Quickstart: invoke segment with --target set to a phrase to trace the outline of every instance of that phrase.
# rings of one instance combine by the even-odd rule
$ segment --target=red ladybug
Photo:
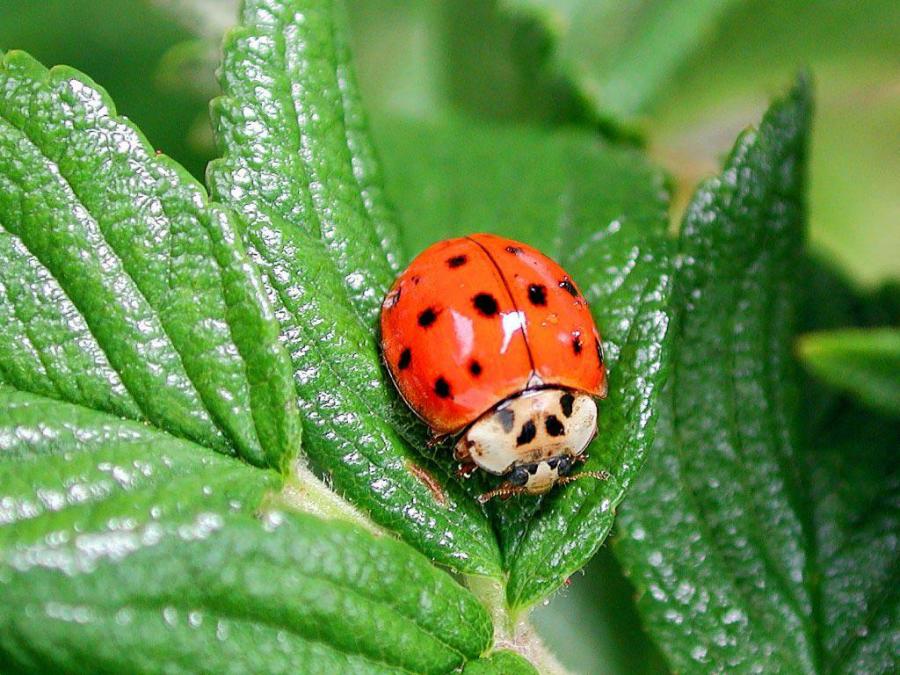
[[[597,407],[593,397],[606,397],[607,384],[601,340],[584,297],[567,273],[552,260],[528,245],[490,234],[477,234],[436,243],[421,253],[397,279],[383,302],[381,318],[381,345],[389,371],[403,398],[439,437],[459,434],[454,453],[465,475],[478,467],[508,479],[497,489],[482,495],[482,500],[519,493],[541,494],[576,477],[568,474],[596,433]],[[605,479],[605,472],[583,474]]]

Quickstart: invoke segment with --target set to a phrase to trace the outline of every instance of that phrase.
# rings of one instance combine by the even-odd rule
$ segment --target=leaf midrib
[[[316,571],[301,568],[301,573],[305,580],[320,586],[327,586],[336,590],[338,595],[349,595],[366,603],[370,603],[392,613],[397,617],[410,623],[423,633],[429,636],[455,654],[463,661],[467,659],[465,654],[444,639],[443,635],[437,633],[422,624],[419,617],[411,615],[400,606],[388,599],[367,595],[350,583]],[[157,602],[147,602],[147,596],[133,596],[126,601],[130,604],[143,605],[149,609],[172,605],[179,606],[183,609],[192,608],[178,603],[184,598],[181,594],[167,597],[156,596]],[[228,618],[240,618],[231,605],[218,602],[219,596],[204,595],[198,599],[198,604],[205,608],[209,608]],[[292,626],[277,623],[268,619],[263,612],[249,611],[243,615],[244,619],[251,619],[276,628],[284,628],[305,640],[318,641],[313,638],[308,638]],[[263,557],[260,564],[277,569],[280,565],[269,557]],[[156,484],[141,489],[159,488],[161,484]],[[360,652],[346,652],[360,655],[366,658],[370,658]],[[46,516],[66,509],[40,514]],[[242,605],[243,610],[249,610],[248,605]],[[89,512],[92,505],[86,505]],[[161,546],[161,542],[153,546]]]
[[[754,613],[750,611],[754,604],[750,599],[749,592],[741,585],[736,582],[726,563],[727,558],[723,554],[723,548],[719,544],[705,516],[705,510],[701,505],[701,501],[695,491],[684,478],[684,459],[686,455],[683,450],[684,444],[675,421],[677,417],[675,410],[674,390],[678,387],[672,386],[673,393],[668,398],[667,402],[673,422],[672,427],[673,449],[678,455],[678,470],[673,475],[678,484],[683,495],[693,505],[693,509],[698,515],[696,522],[698,527],[702,530],[701,538],[706,541],[710,551],[714,553],[718,568],[723,576],[729,580],[729,587],[734,590],[736,594],[742,598],[744,615],[749,617]],[[784,644],[785,637],[779,644]]]
[[[302,131],[299,120],[301,111],[297,108],[298,102],[292,94],[289,86],[285,86],[285,78],[280,75],[275,78],[283,96],[290,102],[291,109],[294,114],[290,116],[290,122],[292,129],[293,157],[297,158],[304,170],[301,174],[304,186],[309,198],[310,216],[315,219],[318,239],[322,239],[323,222],[320,210],[317,205],[315,193],[310,187],[310,176],[316,175],[303,157]],[[286,39],[283,29],[275,28],[273,31],[278,54],[278,58],[286,73],[288,59]],[[331,46],[329,63],[333,65],[331,70],[337,78],[337,54],[335,50],[335,32],[334,21],[327,22],[331,36],[329,43]],[[350,301],[349,306],[363,326],[369,325],[365,311],[359,307],[357,302]],[[352,158],[348,141],[342,92],[339,97],[341,101],[342,132],[344,137],[344,145]],[[364,200],[360,198],[364,212],[371,225],[371,219]]]
[[[735,458],[741,467],[742,473],[748,474],[752,469],[747,463],[744,450],[750,444],[743,435],[739,421],[743,407],[738,400],[737,364],[735,360],[737,352],[735,323],[737,319],[737,313],[729,313],[727,330],[723,331],[728,341],[727,353],[729,358],[729,382],[728,393],[731,404],[728,408],[730,420],[729,429]],[[756,509],[750,509],[749,513],[757,525],[751,531],[751,537],[756,543],[756,548],[761,554],[762,560],[769,575],[776,579],[784,597],[788,600],[796,616],[806,627],[807,639],[811,639],[812,630],[795,594],[794,590],[778,569],[771,552],[759,535],[766,530]],[[773,419],[775,410],[777,406],[770,387],[770,402],[766,407],[765,423],[769,430],[769,437],[776,444],[780,445],[780,437],[775,430]],[[765,237],[762,243],[760,256],[747,267],[752,270],[758,262],[768,256],[767,245],[771,244]],[[735,290],[733,299],[737,301],[743,294],[739,287]],[[767,335],[771,332],[771,322],[765,322],[764,330]],[[778,461],[781,475],[787,474],[783,462]],[[773,298],[771,293],[765,293],[769,298],[769,308],[771,309]],[[776,450],[773,454],[780,459],[780,455]],[[742,275],[739,280],[746,280],[746,275]],[[790,489],[786,481],[785,488]],[[733,306],[740,304],[734,301]]]
[[[296,325],[307,338],[306,342],[319,357],[317,362],[328,370],[335,382],[343,382],[344,378],[336,369],[331,359],[322,353],[322,343],[308,332],[308,328],[305,321],[297,321]],[[359,445],[352,439],[338,431],[339,425],[328,424],[334,434],[348,444],[356,447],[369,463],[381,469],[389,468],[382,461],[380,457],[373,458],[365,446]],[[361,393],[357,392],[355,387],[349,386],[345,389],[361,411],[366,409]],[[267,280],[266,285],[276,293],[282,305],[287,311],[286,294],[281,288]],[[386,429],[393,433],[401,444],[405,444],[406,440],[396,429],[385,420],[378,419],[378,423],[383,423]],[[411,499],[416,495],[403,483],[394,481],[394,485]],[[261,259],[266,260],[266,256],[257,249],[257,254]],[[271,217],[268,208],[261,207],[261,210]],[[309,423],[304,416],[304,423]],[[254,242],[253,248],[257,248]]]
[[[588,505],[593,509],[597,496],[597,492],[602,490],[606,486],[602,483],[598,483],[590,490],[590,494],[584,496],[574,514],[566,520],[565,534],[559,541],[563,543],[570,540],[573,529],[580,525],[581,517]],[[611,504],[608,513],[611,517],[615,513],[615,509],[624,497],[627,487],[621,481],[616,481],[618,489],[616,493],[618,500],[610,500]],[[529,521],[525,532],[518,541],[516,546],[510,556],[514,557],[521,543],[527,539],[538,521],[534,516]],[[546,548],[538,558],[541,567],[545,567],[550,557],[558,551],[558,546]],[[632,321],[629,326],[629,330],[623,344],[629,343],[638,322]],[[642,305],[647,289],[651,284],[653,280],[647,279],[640,294],[641,301],[637,305]]]

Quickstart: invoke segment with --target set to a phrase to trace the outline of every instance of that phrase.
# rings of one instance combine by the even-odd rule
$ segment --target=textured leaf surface
[[[347,285],[359,315],[372,324],[395,271],[391,256],[396,256],[393,227],[379,193],[378,170],[371,152],[341,27],[336,25],[333,3],[302,0],[251,0],[244,3],[239,26],[226,35],[220,81],[225,95],[215,100],[212,107],[218,143],[224,157],[208,174],[214,195],[239,207],[257,228],[275,216],[321,240]]]
[[[499,553],[490,524],[477,504],[449,476],[452,467],[433,465],[418,451],[424,448],[425,432],[400,405],[380,361],[373,317],[393,276],[391,225],[379,194],[377,169],[367,142],[339,28],[333,24],[330,5],[299,2],[250,2],[243,8],[243,25],[227,35],[222,80],[225,96],[213,102],[217,133],[225,156],[211,165],[208,178],[215,196],[236,206],[246,217],[245,242],[264,274],[267,294],[281,324],[282,338],[291,356],[307,434],[305,450],[314,466],[328,476],[335,490],[363,508],[378,523],[394,531],[434,559],[467,573],[499,575]]]
[[[812,504],[812,527],[815,538],[815,569],[820,580],[816,617],[820,638],[820,672],[855,673],[893,672],[897,668],[900,649],[900,591],[900,555],[897,544],[900,527],[900,469],[897,461],[900,433],[895,418],[883,418],[857,406],[842,406],[829,413],[827,423],[813,429],[802,466],[809,478],[807,493]]]
[[[485,650],[492,636],[489,618],[473,596],[403,543],[373,537],[347,525],[304,516],[269,513],[261,520],[253,516],[265,492],[280,485],[279,477],[140,424],[0,386],[0,601],[0,662],[13,669],[71,671],[85,667],[132,672],[152,670],[231,672],[245,671],[289,672],[446,672]]]
[[[673,371],[654,457],[620,521],[624,532],[620,550],[642,596],[640,601],[659,644],[677,669],[700,666],[749,669],[761,667],[774,653],[787,670],[811,672],[816,659],[811,616],[810,562],[800,505],[789,362],[794,312],[792,274],[799,263],[803,221],[802,207],[803,163],[809,114],[808,93],[804,87],[769,112],[758,132],[748,132],[739,140],[721,176],[699,189],[683,222],[675,300],[683,313],[677,322]]]
[[[665,373],[668,290],[670,285],[669,242],[665,234],[664,191],[660,179],[633,154],[611,150],[588,135],[564,134],[553,136],[522,128],[484,127],[461,121],[427,127],[406,121],[384,122],[376,128],[385,160],[389,193],[400,210],[409,251],[417,251],[437,238],[481,231],[495,232],[531,243],[554,257],[570,271],[590,302],[604,341],[610,374],[610,395],[601,405],[600,435],[591,448],[587,469],[607,469],[613,476],[608,482],[582,481],[555,492],[541,503],[530,498],[494,506],[507,569],[510,573],[508,600],[512,607],[527,607],[551,592],[591,557],[608,533],[617,506],[642,463],[652,438],[655,396]]]
[[[851,392],[868,405],[895,414],[900,414],[900,329],[879,329],[857,330],[851,329],[814,333],[803,336],[798,343],[799,356],[810,371],[835,388]]]
[[[105,93],[81,74],[65,67],[48,71],[20,51],[5,55],[0,71],[0,377],[14,387],[151,423],[176,435],[229,454],[236,452],[253,463],[276,465],[298,450],[300,428],[290,389],[289,360],[278,344],[274,316],[259,288],[259,280],[242,249],[234,244],[234,223],[226,213],[207,206],[203,189],[172,161],[156,155],[136,129],[118,116]]]
[[[721,176],[700,189],[685,217],[675,298],[684,310],[676,322],[673,372],[652,458],[619,521],[623,531],[617,550],[642,594],[638,602],[651,631],[676,670],[764,670],[774,661],[790,672],[887,672],[896,653],[897,585],[897,465],[883,450],[886,436],[877,444],[862,440],[852,453],[836,414],[805,443],[800,432],[796,377],[789,357],[797,320],[802,261],[804,160],[810,113],[808,84],[801,82],[788,97],[772,106],[758,130],[741,137]]]
[[[86,667],[114,671],[209,671],[447,672],[484,653],[492,638],[491,619],[473,596],[407,545],[317,518],[259,511],[283,485],[281,475],[214,452],[239,453],[245,459],[280,470],[298,449],[300,425],[290,361],[264,280],[244,249],[237,220],[219,207],[209,207],[202,189],[171,161],[155,155],[136,130],[117,116],[105,94],[77,72],[59,67],[49,72],[21,52],[3,57],[0,108],[0,226],[0,587],[0,662],[3,670],[77,671]]]

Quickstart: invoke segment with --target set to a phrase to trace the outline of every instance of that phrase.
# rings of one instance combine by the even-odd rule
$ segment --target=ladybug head
[[[522,493],[537,495],[548,492],[555,484],[563,484],[583,475],[573,476],[568,475],[576,463],[583,460],[583,452],[596,433],[597,407],[591,395],[562,388],[545,388],[525,392],[500,404],[477,420],[461,437],[457,444],[457,457],[467,457],[479,467],[495,475],[504,475],[508,478],[499,488],[481,496],[482,501],[498,496],[505,497]]]

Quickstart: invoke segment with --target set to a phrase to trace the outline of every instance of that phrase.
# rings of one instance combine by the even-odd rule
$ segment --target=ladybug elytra
[[[584,297],[567,273],[547,256],[524,244],[490,234],[477,234],[435,243],[420,254],[397,279],[383,302],[381,317],[381,347],[389,371],[404,400],[427,423],[438,438],[457,434],[454,452],[464,476],[479,468],[507,479],[496,489],[481,495],[480,500],[521,493],[544,494],[554,486],[585,476],[607,478],[605,471],[568,475],[575,465],[585,459],[584,452],[597,430],[597,406],[593,397],[605,397],[607,385],[601,340]]]

